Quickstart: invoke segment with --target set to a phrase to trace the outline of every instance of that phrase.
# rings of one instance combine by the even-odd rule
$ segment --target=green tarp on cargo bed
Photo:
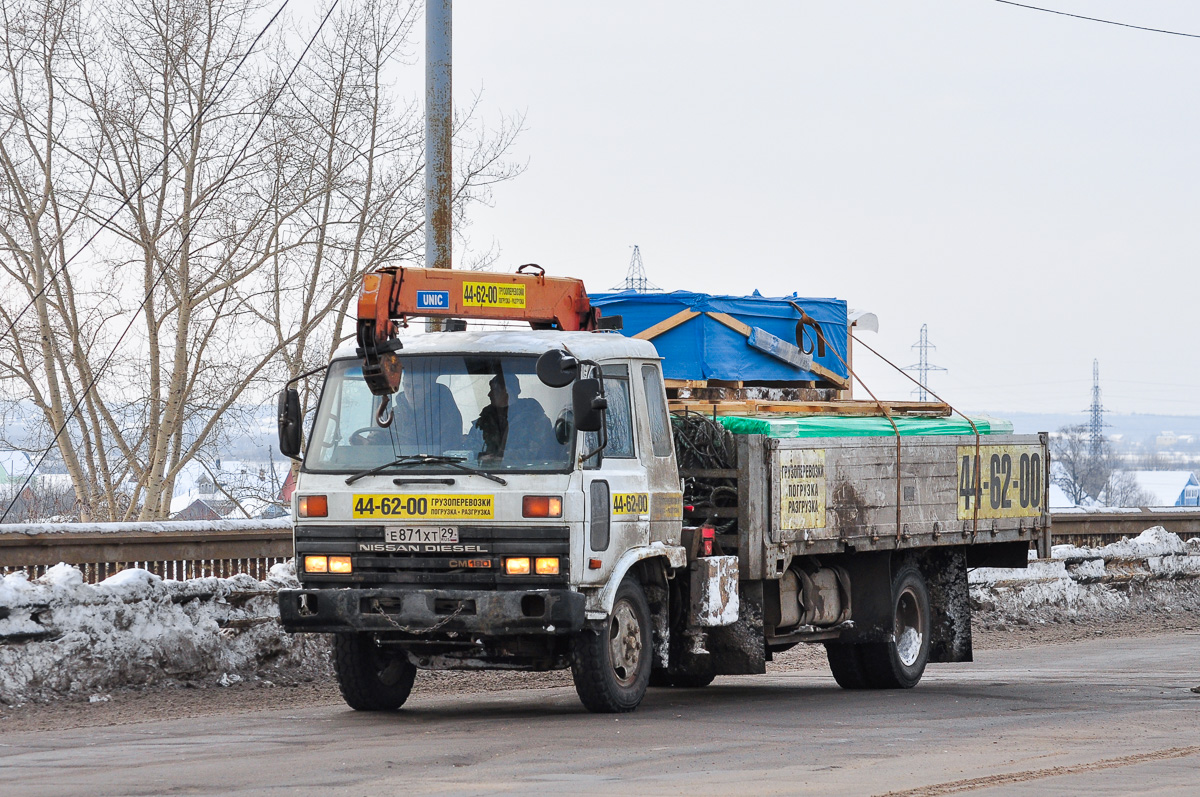
[[[813,416],[722,416],[717,419],[731,432],[737,434],[760,434],[775,438],[889,436],[895,436],[895,430],[885,417],[811,415]],[[927,417],[895,417],[895,422],[902,436],[937,435],[973,435],[970,424],[960,416],[931,418]],[[1013,430],[1012,422],[980,417],[971,417],[980,434],[1011,434]]]

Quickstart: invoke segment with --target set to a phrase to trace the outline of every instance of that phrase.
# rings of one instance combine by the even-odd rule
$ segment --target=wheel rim
[[[636,680],[642,653],[642,637],[641,624],[633,607],[628,601],[622,600],[614,607],[609,626],[609,645],[611,665],[616,679],[622,686],[628,686]]]
[[[895,644],[898,657],[904,666],[911,667],[918,661],[924,642],[924,624],[919,601],[912,589],[904,589],[896,603],[894,629]]]

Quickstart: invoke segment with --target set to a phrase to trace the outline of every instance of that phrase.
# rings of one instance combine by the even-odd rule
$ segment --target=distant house
[[[273,461],[254,462],[217,459],[209,465],[194,461],[184,468],[176,479],[171,504],[171,518],[183,520],[199,520],[265,518],[273,518],[287,513],[287,509],[276,505],[278,501],[279,481]]]
[[[1136,480],[1138,487],[1154,500],[1148,506],[1200,506],[1200,483],[1194,473],[1189,471],[1142,471],[1126,471]]]
[[[172,514],[172,519],[192,521],[199,520],[219,520],[236,511],[236,506],[231,500],[206,496],[201,498],[196,498],[179,511]]]

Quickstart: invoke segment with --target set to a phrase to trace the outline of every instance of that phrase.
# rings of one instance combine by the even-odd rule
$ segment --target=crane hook
[[[381,428],[389,428],[394,419],[394,413],[390,405],[390,395],[384,395],[380,397],[380,402],[375,414],[375,418],[377,425]]]

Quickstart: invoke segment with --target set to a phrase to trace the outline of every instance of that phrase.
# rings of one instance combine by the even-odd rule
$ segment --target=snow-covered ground
[[[1200,610],[1200,537],[1186,541],[1158,526],[1143,531],[1139,536],[1095,549],[1064,545],[1053,546],[1049,560],[1031,560],[1026,569],[978,568],[969,573],[972,602],[977,613],[983,612],[985,622],[1043,623],[1067,620],[1079,616],[1125,615],[1142,610]]]
[[[238,681],[291,681],[329,675],[327,638],[315,635],[289,635],[279,629],[275,591],[298,584],[290,563],[274,567],[265,582],[245,576],[167,582],[142,569],[125,570],[98,584],[88,586],[77,568],[60,564],[32,582],[20,573],[0,578],[0,702],[10,704],[67,697],[103,700],[110,691],[123,688],[184,683],[227,686]],[[1079,617],[1134,616],[1141,612],[1200,611],[1200,538],[1185,542],[1156,526],[1133,539],[1096,549],[1056,546],[1049,560],[1031,561],[1028,569],[974,569],[969,576],[976,621],[985,626],[1063,622]]]
[[[0,578],[0,702],[11,704],[69,696],[90,696],[100,701],[110,689],[166,683],[210,682],[225,685],[242,680],[296,679],[308,673],[327,671],[328,640],[314,635],[288,635],[279,628],[275,594],[278,589],[297,585],[291,563],[276,565],[262,582],[247,575],[168,582],[142,569],[127,569],[96,585],[87,585],[78,569],[61,563],[33,582],[20,573]]]

